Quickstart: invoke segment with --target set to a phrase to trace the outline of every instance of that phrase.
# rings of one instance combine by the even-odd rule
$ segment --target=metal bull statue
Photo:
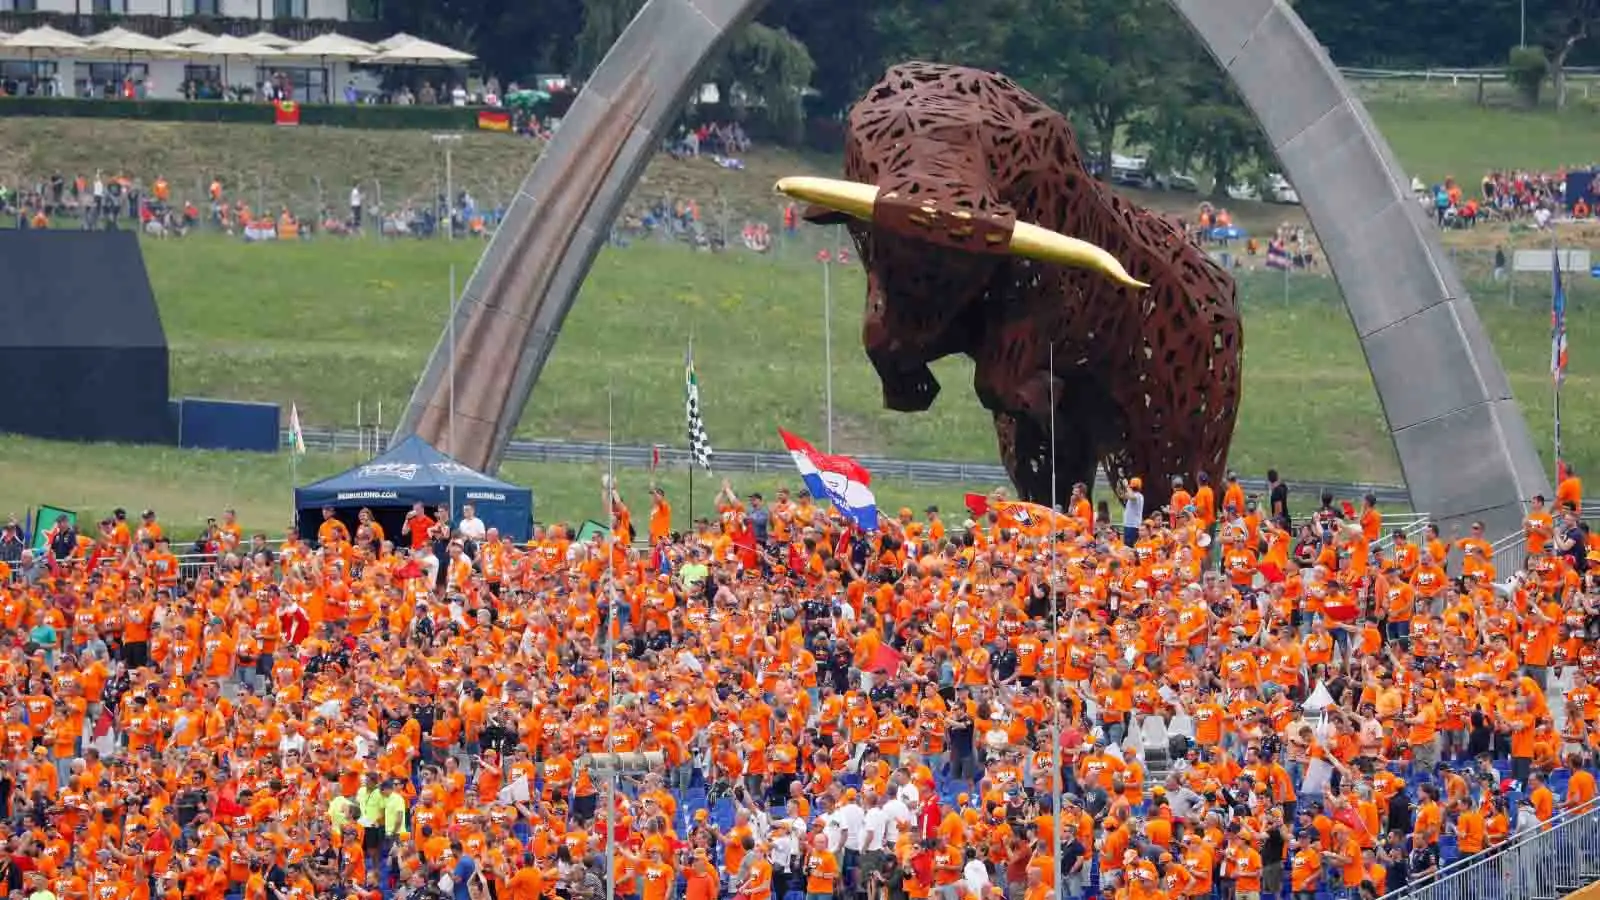
[[[779,191],[810,204],[805,218],[819,224],[848,223],[868,276],[864,347],[881,379],[887,408],[902,411],[928,410],[940,389],[928,363],[958,352],[974,359],[977,397],[992,413],[1004,464],[1022,498],[1035,502],[1063,501],[1073,481],[1091,481],[1099,463],[1111,480],[1142,476],[1149,509],[1166,504],[1172,477],[1206,473],[1219,484],[1240,404],[1242,335],[1233,279],[1172,224],[1117,197],[1087,172],[1066,118],[1002,75],[947,65],[910,63],[894,67],[850,110],[844,180],[795,177],[779,181]],[[1051,416],[1055,417],[1055,467],[1061,496],[1051,498]]]

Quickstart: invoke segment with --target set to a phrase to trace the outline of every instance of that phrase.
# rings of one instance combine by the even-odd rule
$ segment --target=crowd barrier
[[[1512,834],[1506,841],[1441,867],[1435,875],[1383,896],[1383,900],[1558,900],[1600,880],[1600,806],[1593,800],[1578,810],[1561,812],[1544,824]],[[1454,844],[1454,836],[1441,837],[1441,854],[1447,857]]]

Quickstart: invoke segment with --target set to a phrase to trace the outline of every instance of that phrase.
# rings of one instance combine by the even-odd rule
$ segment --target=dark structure
[[[0,385],[4,385],[5,401],[0,404],[0,431],[55,439],[169,444],[175,436],[168,405],[169,385],[168,347],[135,233],[52,230],[0,230]]]
[[[1166,503],[1172,475],[1191,480],[1202,471],[1220,484],[1240,401],[1242,336],[1233,280],[1174,225],[1123,200],[1087,173],[1067,119],[1004,76],[962,67],[912,62],[892,68],[850,112],[845,176],[852,184],[820,185],[826,179],[787,179],[779,189],[814,203],[806,217],[814,223],[848,223],[869,278],[864,346],[881,379],[886,407],[906,412],[929,409],[940,387],[927,364],[958,352],[976,361],[975,392],[993,415],[1002,459],[1023,499],[1050,503],[1050,425],[1054,415],[1057,482],[1063,500],[1073,481],[1092,481],[1098,462],[1111,479],[1141,475],[1150,509]],[[1115,262],[1150,287],[1129,286]],[[1043,248],[1082,241],[1096,247]]]

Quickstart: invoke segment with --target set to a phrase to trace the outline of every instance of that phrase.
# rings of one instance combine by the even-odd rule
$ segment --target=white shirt
[[[901,831],[913,827],[915,822],[910,806],[897,795],[884,804],[882,808],[886,815],[886,824],[883,841],[885,845],[891,847],[895,846]]]
[[[837,816],[837,811],[820,817],[824,823],[824,833],[828,846],[828,852],[836,854],[842,849],[844,842],[844,831]]]
[[[969,892],[979,896],[983,896],[990,883],[988,872],[982,860],[975,858],[966,862],[963,871],[963,879]]]
[[[361,206],[363,201],[362,194],[359,187],[353,187],[350,193],[349,205],[354,208]]]
[[[920,804],[920,794],[918,788],[912,783],[908,781],[897,790],[895,797],[903,802],[904,805],[909,808],[917,808]]]
[[[863,851],[881,851],[884,846],[884,841],[888,824],[888,816],[883,806],[877,806],[865,812],[864,819]]]
[[[478,540],[484,537],[487,529],[482,520],[474,516],[463,520],[458,524],[457,529],[462,536],[471,540]]]
[[[857,802],[850,802],[840,807],[834,814],[844,832],[844,845],[846,849],[858,851],[862,850],[862,842],[864,833],[865,815],[863,808]]]
[[[1137,527],[1142,524],[1144,517],[1144,496],[1142,492],[1130,490],[1126,493],[1123,514],[1123,527]]]

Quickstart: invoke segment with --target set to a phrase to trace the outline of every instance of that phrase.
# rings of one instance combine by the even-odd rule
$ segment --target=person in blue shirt
[[[478,866],[475,860],[464,853],[462,845],[459,841],[453,841],[451,845],[452,854],[457,858],[455,865],[451,872],[453,900],[470,900],[469,887],[469,882],[476,874]]]

